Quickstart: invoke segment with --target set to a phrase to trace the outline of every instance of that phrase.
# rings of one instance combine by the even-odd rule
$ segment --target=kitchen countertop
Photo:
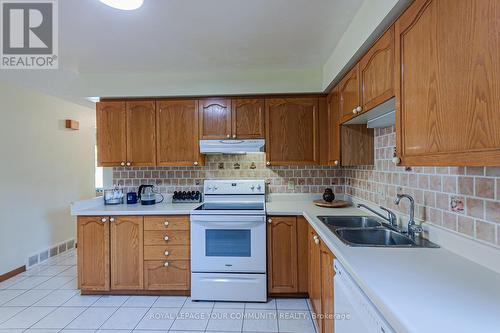
[[[100,196],[99,198],[95,198],[72,203],[71,208],[71,215],[76,216],[120,216],[143,215],[189,215],[192,210],[201,205],[201,203],[162,203],[146,206],[139,204],[104,205],[103,200]]]
[[[303,215],[315,229],[321,239],[325,243],[383,315],[396,332],[445,332],[450,330],[454,332],[500,332],[500,275],[496,272],[462,257],[443,248],[434,249],[428,248],[394,248],[348,247],[337,238],[316,216],[325,215],[372,215],[367,211],[352,207],[336,209],[315,207],[310,201],[272,201],[267,204],[267,215]]]
[[[266,205],[267,215],[303,215],[317,232],[321,239],[325,243],[383,315],[396,332],[441,332],[451,330],[455,332],[498,332],[500,328],[500,274],[443,248],[434,249],[418,248],[395,248],[349,247],[340,241],[316,216],[325,215],[372,215],[367,211],[351,207],[336,209],[315,207],[311,198],[303,195],[285,195],[273,197]],[[71,209],[72,215],[98,216],[105,215],[185,215],[200,204],[158,204],[153,206],[127,205],[105,206],[102,202],[102,197],[73,203]]]

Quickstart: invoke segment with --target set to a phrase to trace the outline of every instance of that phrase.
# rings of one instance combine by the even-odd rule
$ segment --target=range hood
[[[200,140],[199,144],[200,148],[200,152],[203,154],[243,154],[251,152],[264,152],[265,140],[261,139],[255,140]]]
[[[367,124],[367,128],[381,128],[390,126],[395,124],[396,120],[395,107],[395,98],[392,98],[387,101],[368,111],[344,123],[348,125],[353,124]]]

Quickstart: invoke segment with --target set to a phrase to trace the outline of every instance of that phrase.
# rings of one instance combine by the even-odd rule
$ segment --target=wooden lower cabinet
[[[140,290],[144,288],[143,273],[143,252],[144,248],[143,237],[143,216],[132,216],[128,217],[114,217],[110,218],[111,239],[111,290]]]
[[[77,217],[77,236],[78,286],[82,291],[109,291],[110,287],[110,275],[109,237],[110,232],[108,219],[104,217],[92,217]]]
[[[160,261],[145,261],[144,275],[145,283],[145,290],[180,291],[186,291],[190,290],[190,283],[191,277],[190,264],[190,260],[177,260],[173,261],[164,260]]]
[[[321,277],[321,312],[323,316],[321,321],[323,326],[320,330],[325,333],[330,333],[334,332],[334,286],[333,281],[335,273],[333,265],[333,262],[335,258],[333,254],[324,243],[320,243]]]
[[[139,294],[143,292],[147,294],[167,294],[171,292],[176,295],[180,292],[184,294],[189,292],[191,279],[190,258],[189,216],[120,216],[108,217],[104,216],[86,217],[79,216],[77,220],[78,254],[78,284],[83,294],[122,294],[128,292]]]
[[[307,293],[307,222],[303,217],[289,216],[268,216],[267,241],[268,273],[268,294],[303,294]]]
[[[144,240],[144,273],[145,289],[149,291],[190,291],[190,285],[191,276],[190,265],[190,221],[189,216],[149,216],[145,217],[144,230],[145,228]]]
[[[308,240],[309,248],[309,265],[308,269],[309,275],[309,285],[308,292],[312,307],[312,312],[316,314],[316,322],[319,329],[319,333],[323,332],[322,329],[322,323],[321,316],[319,316],[322,312],[322,301],[321,296],[322,292],[321,287],[322,287],[321,280],[321,255],[320,246],[321,242],[318,236],[313,228],[309,226]]]

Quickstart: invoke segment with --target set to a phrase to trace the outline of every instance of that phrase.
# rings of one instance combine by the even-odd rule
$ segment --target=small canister
[[[135,192],[128,192],[127,195],[127,204],[136,204],[138,201],[137,193]]]

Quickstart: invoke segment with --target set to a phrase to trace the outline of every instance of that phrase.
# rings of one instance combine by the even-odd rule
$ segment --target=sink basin
[[[318,216],[319,219],[327,226],[331,229],[344,228],[371,228],[378,227],[382,226],[381,220],[375,217],[363,216]]]
[[[383,228],[365,229],[345,229],[337,229],[335,232],[339,238],[349,245],[354,246],[370,246],[393,247],[406,247],[419,246],[409,238],[399,233],[392,230]]]

